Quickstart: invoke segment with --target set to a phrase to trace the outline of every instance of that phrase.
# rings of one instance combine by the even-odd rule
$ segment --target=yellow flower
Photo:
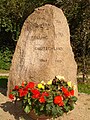
[[[44,84],[43,86],[40,82],[38,85],[38,88],[41,89],[41,88],[44,89]]]
[[[71,87],[71,81],[70,81],[66,83],[69,85],[67,86]]]
[[[53,84],[52,83],[52,80],[50,80],[46,83],[49,85]]]
[[[60,75],[56,76],[56,78],[60,80],[63,79],[64,80],[65,79],[64,76],[58,76]]]
[[[41,81],[41,84],[45,85],[46,83],[43,81]]]

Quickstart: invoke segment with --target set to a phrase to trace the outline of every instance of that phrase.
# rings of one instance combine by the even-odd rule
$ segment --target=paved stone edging
[[[9,76],[9,73],[0,73],[0,76]]]

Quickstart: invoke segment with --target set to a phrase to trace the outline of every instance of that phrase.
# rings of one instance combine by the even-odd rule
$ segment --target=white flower
[[[41,81],[41,84],[45,85],[46,83],[43,81]]]
[[[76,90],[77,86],[75,85],[73,85],[73,89]]]
[[[59,76],[59,75],[55,77],[60,80],[62,79],[65,80],[64,76]]]

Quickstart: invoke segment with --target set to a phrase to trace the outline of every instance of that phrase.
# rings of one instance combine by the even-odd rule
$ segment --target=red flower
[[[9,97],[12,101],[14,99],[14,95],[13,94],[9,94]]]
[[[70,92],[71,96],[74,96],[74,90],[71,90]]]
[[[25,82],[23,81],[21,85],[23,88],[25,86]]]
[[[44,97],[45,96],[41,96],[39,99],[40,104],[41,103],[45,103],[46,101]]]
[[[23,88],[25,89],[22,88],[20,90],[19,88],[19,93],[20,97],[21,97],[25,96],[28,92],[27,89]]]
[[[64,94],[66,97],[73,96],[74,94],[74,90],[68,91],[67,88],[62,87],[62,90]]]
[[[19,86],[16,85],[14,89],[17,90],[19,89]]]
[[[32,98],[39,98],[40,97],[40,93],[39,90],[35,89],[31,90],[32,94],[33,92]]]
[[[60,106],[64,106],[64,102],[63,101],[58,104]]]
[[[64,93],[66,97],[72,96],[71,95],[69,91],[68,91],[65,93]]]
[[[68,92],[67,88],[63,87],[62,86],[62,90],[65,94],[66,93]]]
[[[49,93],[45,92],[44,93],[43,91],[42,96],[44,96],[48,97],[49,95]]]
[[[62,87],[62,90],[65,96],[68,97],[70,96],[70,92],[66,89],[68,88]]]
[[[54,99],[54,103],[60,105],[58,106],[63,106],[64,105],[63,101],[63,97],[61,96],[56,96]]]
[[[34,88],[35,85],[34,82],[29,82],[26,86],[27,90],[29,87],[30,89]]]

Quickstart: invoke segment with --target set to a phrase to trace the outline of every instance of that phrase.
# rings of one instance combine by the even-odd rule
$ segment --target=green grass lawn
[[[9,73],[9,70],[0,69],[0,73]]]
[[[81,93],[85,93],[90,94],[90,78],[84,83],[82,82],[82,78],[79,78],[77,79],[78,83],[78,91]]]
[[[81,93],[85,93],[90,94],[90,84],[86,83],[78,83],[78,91]]]
[[[90,83],[90,79],[88,80],[89,82],[88,83],[84,83],[80,82],[82,81],[78,82],[78,91],[81,93],[85,93],[90,94]],[[6,76],[2,76],[4,77],[0,76],[0,87],[6,89],[7,87],[8,77]],[[79,81],[79,79],[77,80]],[[81,78],[80,77],[80,79],[81,79]]]

